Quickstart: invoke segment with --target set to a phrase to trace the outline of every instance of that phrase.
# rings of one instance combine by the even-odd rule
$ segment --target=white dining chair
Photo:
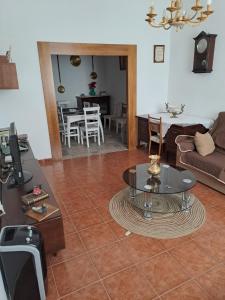
[[[127,122],[127,119],[122,117],[118,118],[115,119],[116,125],[116,132],[118,135],[119,131],[119,127],[120,129],[121,134],[122,136],[122,131]]]
[[[66,128],[66,124],[64,119],[63,108],[62,106],[57,106],[57,110],[59,125],[59,130],[62,142],[64,141],[64,139]]]
[[[64,107],[61,106],[57,107],[58,114],[59,124],[60,133],[62,142],[66,145],[68,141],[68,146],[70,149],[71,145],[71,137],[77,137],[79,145],[80,143],[80,134],[78,124],[74,122],[65,122],[65,118],[63,112],[63,108]]]
[[[84,108],[84,115],[85,125],[80,127],[81,144],[83,144],[83,140],[86,139],[87,146],[89,149],[89,139],[90,137],[94,137],[94,141],[96,142],[96,137],[98,141],[98,144],[100,147],[100,107],[90,107],[88,108]]]
[[[68,146],[70,149],[71,145],[71,137],[77,138],[78,142],[79,145],[80,143],[80,133],[78,124],[76,122],[72,122],[68,121],[67,124],[65,132],[65,144],[66,146],[66,141],[68,141]]]
[[[100,114],[101,116],[101,108],[99,104],[98,103],[94,103],[93,102],[92,107],[100,107],[99,120],[100,131],[102,139],[103,144],[104,142],[104,132],[102,122]]]
[[[111,125],[112,121],[119,117],[121,115],[120,106],[119,104],[115,104],[114,106],[113,113],[111,114],[105,115],[103,116],[104,124],[104,128],[106,128],[107,122],[108,120],[108,128],[110,132],[111,128]]]
[[[116,123],[116,132],[118,135],[119,131],[119,127],[120,127],[121,133],[122,136],[122,129],[123,129],[125,125],[126,127],[127,119],[127,104],[122,103],[121,111],[121,115],[119,117],[115,117],[114,119]]]
[[[85,108],[90,107],[90,102],[84,101],[83,104],[84,109]]]

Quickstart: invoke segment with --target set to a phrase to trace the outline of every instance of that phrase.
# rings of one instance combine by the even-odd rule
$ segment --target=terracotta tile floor
[[[48,273],[49,283],[48,300],[64,299],[69,300],[103,300],[108,299],[125,300],[170,299],[185,300],[198,299],[225,300],[225,196],[199,183],[193,189],[194,194],[204,203],[207,214],[207,221],[200,230],[186,237],[170,240],[159,240],[135,235],[125,236],[125,230],[113,221],[108,211],[108,203],[113,195],[126,186],[122,178],[123,171],[134,164],[146,162],[148,157],[143,151],[136,150],[131,152],[120,152],[90,157],[53,162],[42,162],[43,170],[58,200],[63,215],[66,240],[66,248],[58,253],[57,257],[48,257]]]

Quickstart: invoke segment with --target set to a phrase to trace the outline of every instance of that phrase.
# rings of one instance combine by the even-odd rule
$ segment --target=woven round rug
[[[131,204],[129,200],[129,188],[125,188],[115,195],[113,197],[110,201],[109,210],[114,220],[129,232],[149,237],[161,239],[169,239],[176,238],[188,235],[198,230],[204,223],[206,219],[206,212],[204,207],[197,197],[191,194],[193,204],[188,212],[183,211],[174,213],[173,211],[178,211],[177,206],[181,203],[179,195],[152,195],[153,203],[159,208],[158,212],[162,209],[168,211],[168,213],[153,213],[153,219],[147,219],[143,217],[143,210],[140,209]],[[143,195],[144,194],[140,193],[140,200]]]

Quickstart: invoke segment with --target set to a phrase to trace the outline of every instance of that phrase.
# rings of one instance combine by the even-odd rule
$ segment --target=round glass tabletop
[[[148,170],[149,166],[149,162],[144,164],[140,164],[132,167],[124,171],[123,176],[124,181],[131,187],[137,190],[149,193],[162,194],[173,194],[185,192],[189,190],[196,184],[196,180],[194,175],[190,171],[184,170],[180,170],[170,166],[171,165],[160,163],[160,174],[156,176],[151,175]]]

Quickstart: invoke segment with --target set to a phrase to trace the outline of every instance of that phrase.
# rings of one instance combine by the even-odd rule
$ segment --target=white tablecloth
[[[187,126],[198,124],[201,124],[207,128],[210,128],[212,125],[214,121],[214,120],[208,118],[200,117],[192,115],[182,114],[177,116],[177,118],[171,118],[169,113],[158,113],[156,114],[151,114],[152,117],[159,118],[161,117],[162,119],[162,131],[163,137],[165,136],[168,130],[172,124]]]

